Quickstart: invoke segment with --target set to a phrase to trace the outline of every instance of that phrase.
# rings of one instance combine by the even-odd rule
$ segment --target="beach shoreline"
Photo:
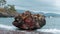
[[[34,31],[26,31],[14,30],[0,30],[0,34],[52,34],[54,33],[46,32],[42,32],[36,31],[38,32]]]

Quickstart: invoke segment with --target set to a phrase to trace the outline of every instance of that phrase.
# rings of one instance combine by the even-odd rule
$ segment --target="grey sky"
[[[39,11],[47,13],[45,12],[49,13],[48,12],[56,13],[60,14],[60,0],[7,0],[7,3],[10,4],[14,4],[15,5],[17,9],[28,10],[35,10],[35,12]]]

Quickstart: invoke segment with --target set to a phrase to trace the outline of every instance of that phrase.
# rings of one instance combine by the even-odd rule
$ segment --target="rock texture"
[[[13,25],[21,29],[26,30],[34,30],[42,28],[46,23],[45,16],[40,14],[31,14],[31,12],[27,11],[23,12],[25,13],[19,14],[19,15],[15,17],[15,19],[13,23]]]

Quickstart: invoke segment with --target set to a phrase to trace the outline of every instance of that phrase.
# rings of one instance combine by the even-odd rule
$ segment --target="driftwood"
[[[13,23],[13,25],[21,29],[26,30],[34,30],[42,28],[46,23],[45,16],[40,14],[31,14],[31,12],[27,11],[23,12],[25,13],[19,14],[19,15],[15,17],[15,19]]]

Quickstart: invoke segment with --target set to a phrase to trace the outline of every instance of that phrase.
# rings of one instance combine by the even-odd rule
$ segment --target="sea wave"
[[[4,29],[13,30],[15,28],[17,27],[5,25],[4,24],[0,24],[0,28]]]
[[[53,28],[55,29],[38,29],[37,31],[43,32],[47,32],[56,33],[60,33],[60,29]]]
[[[37,31],[43,32],[47,32],[56,33],[60,33],[60,29],[53,28],[55,29],[38,29]],[[0,24],[0,28],[11,30],[13,30],[17,27],[5,25],[4,24]]]

